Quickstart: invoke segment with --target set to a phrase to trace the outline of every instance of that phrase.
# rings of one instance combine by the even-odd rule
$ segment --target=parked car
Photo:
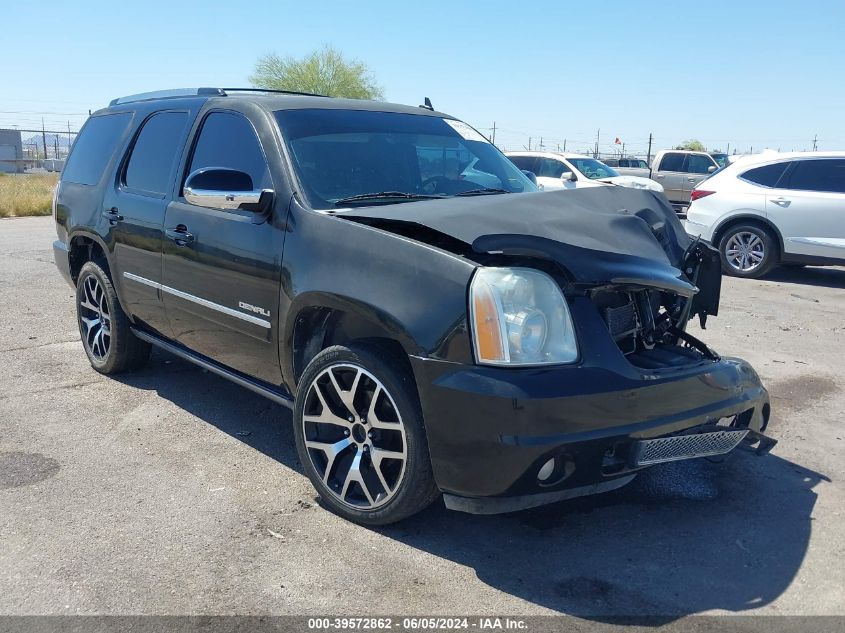
[[[548,191],[589,187],[601,183],[662,192],[663,187],[651,179],[632,176],[624,176],[602,162],[590,157],[576,154],[551,152],[506,152],[506,156],[521,169],[535,173],[540,184]]]
[[[712,156],[705,152],[699,152],[680,150],[661,150],[655,157],[652,163],[651,177],[663,185],[665,195],[676,209],[684,208],[689,204],[691,191],[706,177],[719,169],[719,165]]]
[[[71,151],[54,199],[56,265],[75,289],[78,324],[84,350],[94,370],[110,375],[144,366],[152,344],[292,409],[295,442],[302,467],[328,510],[369,526],[394,522],[422,510],[442,493],[448,508],[477,513],[505,512],[618,488],[651,464],[725,453],[741,445],[765,453],[774,442],[763,435],[769,419],[769,396],[751,366],[737,358],[722,358],[685,330],[688,319],[718,314],[721,275],[716,251],[691,241],[661,195],[616,186],[544,194],[476,130],[445,114],[417,107],[301,95],[201,89],[118,98],[88,119]],[[479,158],[497,186],[472,181],[460,165]]]
[[[824,153],[820,152],[768,153],[747,157],[704,180],[692,193],[692,201],[687,214],[686,230],[691,234],[717,246],[721,255],[723,270],[730,275],[756,278],[765,274],[779,263],[795,264],[842,265],[845,261],[845,152]]]
[[[636,158],[602,158],[601,161],[607,165],[612,167],[621,174],[626,174],[625,169],[633,169],[649,171],[649,166],[647,160]],[[634,175],[641,175],[641,173],[631,174]]]

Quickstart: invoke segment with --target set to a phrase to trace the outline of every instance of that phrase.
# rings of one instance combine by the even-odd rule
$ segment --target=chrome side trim
[[[247,377],[205,358],[194,354],[187,350],[173,344],[156,336],[135,328],[131,328],[132,333],[137,337],[200,367],[231,381],[292,410],[294,403],[292,397],[263,385]]]
[[[190,294],[145,278],[125,271],[123,274],[125,278],[160,290],[164,292],[197,304],[210,309],[248,322],[269,329],[273,326],[267,320],[243,313],[233,309]]]

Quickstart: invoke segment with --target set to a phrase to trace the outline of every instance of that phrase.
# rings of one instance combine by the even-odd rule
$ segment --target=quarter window
[[[798,161],[788,178],[787,188],[797,190],[826,192],[845,193],[845,159],[812,159]]]
[[[116,146],[128,127],[131,120],[131,113],[117,113],[115,114],[98,116],[90,118],[83,128],[73,147],[61,177],[63,181],[73,182],[85,185],[94,185],[99,182],[109,161],[114,154]]]
[[[790,163],[786,161],[758,167],[748,170],[741,174],[741,178],[756,184],[767,187],[774,188]]]
[[[182,144],[182,140],[188,120],[188,115],[184,112],[162,112],[154,115],[145,122],[134,145],[125,173],[124,183],[128,188],[160,194],[165,194],[172,185],[172,170]]]
[[[663,156],[659,169],[660,171],[683,172],[684,170],[685,155],[677,153],[668,153]]]
[[[270,188],[272,186],[266,161],[254,129],[249,121],[242,115],[231,112],[212,112],[203,122],[193,153],[188,174],[202,168],[215,167],[227,168],[244,172],[251,177],[254,189]]]
[[[509,156],[507,157],[518,169],[528,171],[536,174],[537,170],[537,161],[536,157],[526,156]]]

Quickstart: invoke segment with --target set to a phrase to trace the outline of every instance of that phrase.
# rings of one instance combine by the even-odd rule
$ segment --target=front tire
[[[296,446],[303,469],[329,510],[351,521],[366,525],[383,525],[396,522],[425,509],[439,494],[433,477],[421,413],[414,383],[406,368],[388,351],[377,346],[355,345],[350,347],[334,346],[323,350],[308,364],[298,387],[293,416]]]
[[[719,243],[719,248],[723,271],[729,275],[748,278],[758,278],[766,274],[778,263],[779,255],[779,250],[776,238],[767,230],[756,224],[740,224],[731,227],[725,232]]]
[[[150,344],[140,340],[131,333],[129,320],[120,305],[116,292],[108,275],[99,262],[89,261],[84,264],[77,280],[76,301],[79,330],[84,349],[93,368],[102,374],[114,374],[139,368],[147,362],[151,348]]]

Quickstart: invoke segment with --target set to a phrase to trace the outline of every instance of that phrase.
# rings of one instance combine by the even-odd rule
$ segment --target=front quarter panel
[[[467,287],[476,264],[453,254],[420,242],[333,215],[303,209],[293,201],[283,261],[280,315],[283,320],[280,352],[285,383],[293,389],[297,379],[291,349],[298,315],[311,308],[326,308],[350,314],[371,324],[386,337],[398,341],[408,354],[464,363],[472,363],[467,326]]]

